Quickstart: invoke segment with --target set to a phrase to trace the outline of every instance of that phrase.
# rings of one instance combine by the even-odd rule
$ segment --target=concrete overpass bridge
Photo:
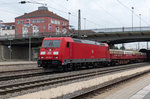
[[[26,35],[14,35],[0,36],[0,44],[9,45],[10,41],[12,41],[11,43],[15,45],[29,44],[28,43],[30,37],[35,46],[36,44],[41,44],[42,39],[45,37],[71,37],[85,39],[94,40],[102,42],[106,42],[110,44],[128,43],[129,42],[146,41],[150,41],[150,26],[148,27],[130,27],[112,28],[95,29],[85,30],[81,30],[78,35],[78,31],[77,30],[73,31],[71,30],[69,34],[59,35],[61,34],[49,33],[41,33],[34,35],[30,36]]]
[[[91,30],[94,32],[90,33],[86,33],[89,35],[87,35],[87,39],[92,40],[100,41],[101,42],[105,42],[109,44],[117,44],[122,43],[135,42],[146,41],[150,41],[150,27],[133,27],[135,28],[127,27],[123,27],[121,28],[111,28],[99,29],[95,29]]]
[[[69,34],[65,35],[59,35],[61,34],[56,35],[55,33],[40,33],[35,35],[33,34],[32,36],[26,35],[13,35],[1,36],[0,39],[0,59],[24,59],[28,60],[29,54],[29,44],[31,44],[32,54],[33,58],[33,60],[35,56],[37,59],[39,49],[41,45],[42,41],[44,37],[65,37],[63,36],[78,38],[93,40],[103,42],[105,42],[109,44],[115,44],[133,42],[146,41],[150,41],[150,27],[133,27],[135,28],[127,27],[123,27],[119,28],[110,28],[98,29],[82,30],[78,32],[79,31],[73,31],[71,30]]]

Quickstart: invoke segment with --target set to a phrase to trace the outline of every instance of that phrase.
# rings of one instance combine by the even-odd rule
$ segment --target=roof
[[[7,23],[1,23],[4,25],[15,25],[15,22],[9,22]]]
[[[73,38],[73,41],[76,42],[88,44],[98,45],[105,46],[105,43],[102,43],[94,41],[89,40],[77,39]]]
[[[50,17],[62,20],[64,20],[68,21],[68,20],[52,12],[48,10],[42,9],[40,9],[29,13],[25,13],[24,15],[17,17],[16,18],[16,19],[25,18],[29,18],[42,17]]]

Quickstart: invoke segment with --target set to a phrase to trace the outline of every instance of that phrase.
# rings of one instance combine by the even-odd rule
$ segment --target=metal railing
[[[117,32],[133,32],[131,31],[135,32],[146,31],[150,31],[150,27],[146,26],[144,27],[132,27],[134,28],[130,27],[126,27],[116,28],[110,28],[96,29],[92,29],[94,32],[99,33],[104,33]]]
[[[17,39],[28,39],[29,37],[33,38],[37,38],[48,37],[53,37],[64,36],[68,36],[68,32],[67,34],[58,33],[54,32],[41,32],[37,33],[33,33],[21,34],[7,35],[0,36],[0,40],[8,40],[12,39],[10,40]]]
[[[62,37],[67,36],[75,35],[78,33],[74,32],[66,33],[67,34],[52,32],[40,32],[38,33],[31,33],[21,34],[17,34],[17,33],[13,35],[2,35],[0,36],[0,40],[5,40],[20,39],[24,39],[24,38],[28,39],[29,37],[34,38],[49,37],[55,37],[64,36]],[[82,35],[86,34],[84,35],[87,35],[93,33],[118,33],[119,31],[119,33],[123,32],[121,33],[126,32],[141,32],[150,31],[150,27],[146,26],[148,27],[133,27],[133,30],[132,27],[127,27],[115,28],[111,28],[95,29],[91,29],[90,31],[86,30],[85,29],[83,33],[82,29],[80,33]],[[94,32],[91,32],[92,31]]]

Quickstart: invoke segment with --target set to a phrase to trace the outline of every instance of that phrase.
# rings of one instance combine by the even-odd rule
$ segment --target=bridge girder
[[[127,43],[132,42],[139,42],[146,41],[150,41],[150,32],[123,32],[123,33],[121,32],[119,33],[106,33],[106,34],[104,33],[96,33],[92,35],[88,35],[87,38],[87,39],[91,40],[95,40],[101,42],[105,42],[111,44]],[[107,34],[107,36],[105,35]],[[94,36],[95,35],[97,36]]]

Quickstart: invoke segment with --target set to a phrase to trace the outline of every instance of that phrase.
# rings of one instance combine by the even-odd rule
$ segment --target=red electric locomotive
[[[80,67],[81,66],[91,66],[97,64],[107,64],[110,62],[110,58],[109,47],[106,43],[101,43],[93,41],[76,39],[69,37],[56,37],[54,38],[44,38],[40,51],[39,56],[38,65],[43,67],[46,68],[62,68],[64,69],[69,68],[73,68],[75,69]]]

